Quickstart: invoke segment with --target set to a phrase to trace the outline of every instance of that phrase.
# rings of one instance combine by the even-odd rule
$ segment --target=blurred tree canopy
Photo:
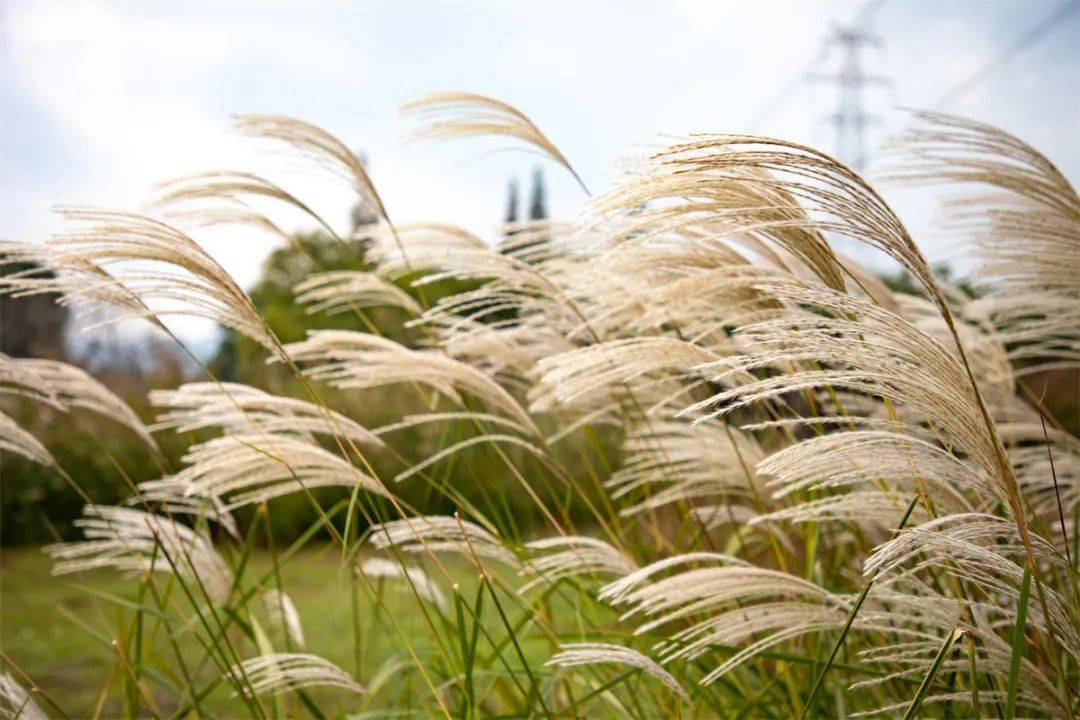
[[[213,436],[208,431],[182,436],[172,432],[155,433],[164,458],[157,458],[131,432],[102,418],[77,411],[61,414],[19,398],[3,398],[4,411],[39,438],[96,503],[117,503],[132,495],[134,484],[178,471],[186,447]],[[340,329],[377,333],[413,348],[423,345],[423,331],[406,327],[409,316],[399,308],[379,307],[337,314],[314,313],[294,301],[293,286],[316,273],[341,270],[368,271],[362,240],[338,240],[318,231],[294,236],[289,244],[272,252],[250,293],[253,303],[283,343],[303,340],[310,329]],[[468,464],[451,459],[396,485],[392,479],[406,467],[478,432],[473,425],[462,423],[449,429],[443,424],[421,424],[395,431],[386,437],[396,451],[372,453],[368,459],[394,492],[425,512],[450,512],[454,505],[435,487],[452,488],[459,503],[500,496],[495,505],[510,523],[525,528],[537,519],[535,506],[508,475],[505,463],[492,448],[482,445],[467,449]],[[205,364],[216,379],[251,385],[275,394],[317,400],[371,428],[392,424],[411,414],[452,409],[445,400],[425,389],[407,385],[342,392],[321,384],[305,387],[280,363],[267,363],[266,349],[232,330],[223,330],[217,350]],[[75,537],[72,521],[80,515],[82,500],[55,471],[9,454],[0,459],[0,542],[29,543]],[[145,398],[149,391],[207,379],[203,372],[184,363],[182,354],[166,340],[157,338],[103,349],[90,342],[81,345],[88,354],[109,356],[108,362],[97,362],[94,357],[64,358],[89,369],[149,423],[155,414]],[[293,537],[319,519],[306,494],[297,494],[272,501],[271,522],[278,537]],[[447,295],[472,289],[477,284],[448,280],[425,285],[422,299],[411,285],[412,276],[398,279],[401,288],[428,305]],[[538,478],[544,471],[521,450],[505,449],[518,467],[532,468]],[[314,492],[325,508],[341,498],[343,492],[331,488]],[[567,441],[559,451],[573,453],[583,478],[597,469],[583,467],[574,441]],[[602,442],[611,454],[614,439],[591,436],[589,442]],[[365,216],[353,219],[360,227],[370,220]],[[488,320],[506,319],[505,314],[495,313]],[[578,507],[567,507],[566,512],[579,513]]]
[[[356,240],[340,241],[318,231],[294,236],[291,244],[275,250],[265,261],[261,276],[249,292],[254,305],[283,343],[302,341],[310,330],[333,329],[368,331],[373,325],[382,335],[407,344],[418,336],[404,329],[408,316],[397,308],[366,308],[362,311],[370,326],[356,313],[344,313],[329,315],[324,313],[308,314],[307,308],[294,302],[293,286],[317,273],[342,270],[367,271],[371,269],[364,260],[364,242]],[[232,330],[225,330],[219,347],[208,366],[219,380],[256,385],[272,391],[267,385],[287,381],[289,372],[280,366],[266,364],[266,350],[255,342]],[[400,284],[408,292],[412,291],[405,280]]]
[[[184,448],[183,437],[162,432],[156,436],[162,454],[159,458],[130,430],[100,416],[76,408],[64,413],[21,397],[0,395],[3,411],[43,443],[55,459],[95,503],[115,504],[132,495],[131,484],[152,479],[176,469]],[[0,542],[7,544],[41,543],[74,536],[72,521],[80,515],[84,501],[53,468],[43,466],[7,452],[0,457]],[[170,344],[158,338],[146,338],[138,342],[129,342],[109,348],[110,357],[137,356],[140,360],[105,369],[90,353],[62,359],[91,370],[96,377],[130,405],[141,418],[148,421],[153,415],[145,397],[151,388],[173,387],[192,378],[182,358]]]
[[[15,357],[30,357],[60,359],[64,357],[64,343],[69,314],[67,307],[56,304],[57,295],[43,294],[18,297],[7,294],[0,295],[0,352]],[[55,276],[53,272],[31,262],[8,263],[0,268],[0,274],[51,278]]]

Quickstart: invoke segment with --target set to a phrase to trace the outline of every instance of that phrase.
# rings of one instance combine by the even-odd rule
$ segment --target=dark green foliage
[[[533,180],[530,204],[529,215],[529,220],[542,220],[547,219],[548,215],[546,204],[546,192],[544,183],[543,172],[540,167],[535,167],[533,174]]]
[[[4,294],[0,296],[0,352],[15,357],[33,357],[58,359],[63,357],[65,332],[69,315],[68,308],[55,304],[56,296],[52,294],[33,295],[21,297]],[[0,276],[16,275],[27,277],[52,278],[54,272],[27,262],[0,264]]]
[[[383,335],[402,342],[411,342],[417,335],[401,328],[408,318],[397,308],[367,308],[362,311],[370,323],[365,323],[362,317],[353,313],[308,315],[306,307],[295,303],[292,288],[315,273],[344,270],[366,271],[371,269],[363,260],[363,244],[356,241],[337,241],[323,233],[315,232],[295,236],[292,245],[276,249],[265,261],[260,279],[248,292],[254,305],[284,344],[304,340],[308,330],[334,329],[369,331],[372,325]],[[266,365],[266,351],[257,343],[231,330],[226,330],[218,351],[208,365],[219,380],[248,383],[274,392],[275,385],[291,380],[291,373],[281,367]],[[402,287],[408,289],[407,283],[403,282]]]
[[[29,400],[6,398],[2,408],[24,428],[34,435],[46,446],[57,462],[95,502],[116,504],[131,495],[130,484],[154,479],[177,468],[189,439],[170,433],[156,434],[164,459],[159,458],[129,429],[81,410],[63,413]],[[80,515],[84,502],[56,471],[11,454],[4,454],[0,461],[0,540],[4,545],[47,542],[76,536],[71,522]],[[141,378],[122,373],[99,375],[100,379],[125,400],[146,421],[154,414],[146,403],[146,393],[153,387],[172,387],[188,379],[179,365],[161,358],[156,372]],[[126,352],[133,353],[144,349],[132,346]]]

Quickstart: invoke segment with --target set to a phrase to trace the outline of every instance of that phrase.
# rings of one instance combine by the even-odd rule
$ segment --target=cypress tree
[[[533,173],[531,197],[529,215],[529,220],[542,220],[548,217],[546,206],[546,192],[544,182],[542,169],[539,167],[535,167]]]

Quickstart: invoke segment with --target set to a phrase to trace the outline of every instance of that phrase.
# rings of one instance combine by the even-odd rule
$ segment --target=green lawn
[[[104,570],[60,577],[50,577],[51,561],[37,548],[19,548],[0,551],[0,649],[24,672],[35,680],[70,718],[91,717],[101,704],[101,717],[115,717],[123,713],[122,667],[109,641],[121,627],[126,635],[134,613],[105,598],[92,596],[81,587],[92,587],[97,593],[135,600],[138,582],[113,571]],[[422,682],[416,672],[391,671],[400,662],[410,665],[402,634],[417,648],[433,645],[429,628],[416,608],[416,600],[403,583],[386,583],[383,589],[385,605],[393,614],[393,624],[383,615],[373,624],[370,602],[361,595],[362,665],[360,674],[373,692],[361,700],[333,690],[314,690],[311,695],[328,716],[373,705],[386,707],[410,696],[411,682]],[[282,584],[298,608],[307,640],[307,648],[352,672],[356,666],[349,584],[340,571],[340,555],[330,545],[301,551],[282,570]],[[176,663],[160,626],[147,646],[160,660],[155,666],[175,669]],[[244,714],[240,702],[230,698],[232,690],[222,685],[207,699],[209,708]],[[190,633],[180,634],[177,641],[188,662],[196,666],[203,654]],[[167,693],[153,698],[162,714],[176,712],[175,702]],[[258,577],[272,566],[263,553],[255,558],[249,577]],[[245,655],[258,654],[253,644],[236,633],[234,639]],[[199,676],[204,684],[219,674],[210,666]],[[302,705],[286,713],[303,713]],[[151,632],[155,623],[147,623],[146,632]]]

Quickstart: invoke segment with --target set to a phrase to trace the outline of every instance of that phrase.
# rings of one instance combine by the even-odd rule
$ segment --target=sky
[[[400,103],[433,91],[464,90],[496,96],[521,108],[558,145],[595,194],[612,186],[620,161],[690,132],[744,132],[789,138],[835,152],[835,132],[827,122],[839,102],[835,85],[806,78],[837,72],[842,52],[827,42],[837,28],[858,19],[882,41],[861,54],[865,71],[891,80],[864,90],[864,109],[880,118],[867,137],[873,178],[873,148],[904,125],[904,107],[942,109],[999,125],[1047,153],[1074,182],[1080,175],[1080,51],[1080,11],[1061,0],[1008,0],[942,3],[919,0],[861,2],[471,3],[253,3],[113,3],[0,0],[0,238],[38,241],[63,228],[52,208],[72,204],[138,210],[153,197],[155,183],[190,173],[224,168],[262,171],[301,196],[338,227],[347,227],[349,195],[231,132],[230,116],[247,112],[293,115],[326,128],[368,158],[370,172],[394,221],[451,221],[492,239],[505,211],[507,179],[518,177],[526,194],[536,155],[486,152],[484,143],[412,144],[403,141],[411,123],[397,114]],[[199,240],[243,286],[257,279],[261,261],[272,248],[264,237],[212,234]],[[938,213],[927,194],[890,190],[885,193],[931,258],[949,256],[932,230]],[[585,195],[559,167],[546,165],[548,204],[552,216],[571,219],[583,209]],[[208,343],[215,331],[207,323],[185,322],[177,329],[191,339]],[[274,217],[290,230],[309,226],[300,216]]]

